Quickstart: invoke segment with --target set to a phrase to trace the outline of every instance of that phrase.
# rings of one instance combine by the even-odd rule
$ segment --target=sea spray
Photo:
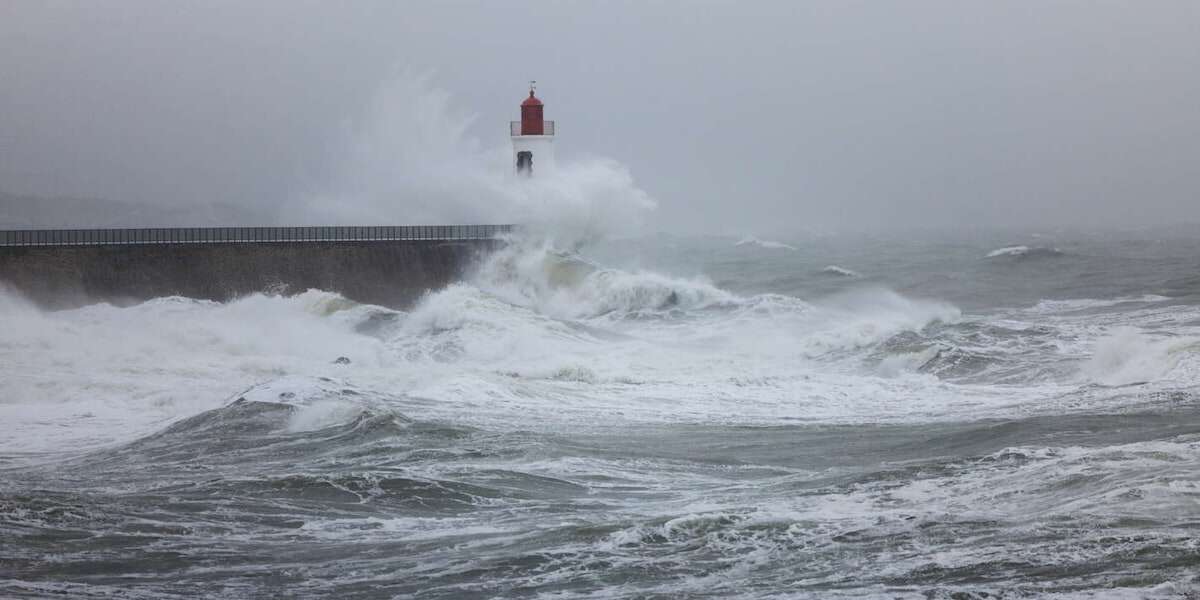
[[[1096,342],[1094,353],[1083,367],[1083,372],[1090,380],[1106,385],[1115,386],[1150,383],[1166,376],[1178,365],[1185,351],[1196,349],[1198,341],[1193,338],[1165,338],[1153,337],[1132,327],[1117,327]]]
[[[335,175],[318,191],[297,200],[299,217],[308,222],[326,224],[388,223],[392,224],[519,223],[526,233],[547,240],[562,249],[575,249],[587,242],[614,233],[637,234],[647,212],[653,210],[657,203],[635,184],[629,169],[615,160],[604,158],[560,160],[555,171],[527,178],[515,174],[506,136],[471,137],[475,118],[455,106],[451,94],[433,85],[432,76],[403,72],[382,85],[360,113],[349,121],[336,144]]]

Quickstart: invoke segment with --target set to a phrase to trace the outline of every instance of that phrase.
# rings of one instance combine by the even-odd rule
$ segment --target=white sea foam
[[[225,304],[179,298],[162,298],[127,308],[98,304],[70,311],[41,312],[6,295],[0,295],[0,328],[8,333],[0,338],[0,378],[5,384],[0,404],[0,416],[8,425],[0,434],[0,449],[16,452],[60,451],[128,437],[219,404],[254,383],[293,373],[311,375],[340,373],[331,360],[344,355],[363,367],[378,366],[385,346],[378,341],[355,333],[340,314],[354,305],[334,294],[312,291],[289,298],[256,295]]]
[[[224,402],[252,386],[280,382],[252,393],[269,400],[286,392],[321,399],[301,406],[289,427],[303,431],[346,419],[361,408],[362,399],[333,398],[323,387],[351,387],[401,413],[489,427],[605,427],[630,422],[765,423],[801,421],[846,422],[976,418],[1022,406],[1050,407],[1062,388],[1004,389],[950,385],[914,372],[921,358],[892,360],[877,370],[862,365],[863,354],[897,334],[960,320],[960,311],[948,303],[910,298],[882,287],[862,288],[814,302],[777,294],[739,296],[701,280],[607,269],[555,251],[543,242],[513,245],[487,262],[467,281],[429,295],[407,314],[356,304],[334,294],[312,291],[290,298],[258,295],[223,304],[170,297],[126,308],[102,305],[46,314],[6,296],[0,319],[15,335],[0,340],[0,356],[7,392],[0,411],[10,426],[0,440],[0,451],[68,449],[125,439]],[[382,314],[392,320],[388,326],[366,331],[358,326]],[[342,355],[350,364],[333,364]]]
[[[995,317],[984,332],[961,340],[972,356],[1001,357],[1005,361],[1060,361],[1062,377],[1049,373],[1023,385],[955,384],[922,370],[944,347],[922,342],[894,352],[882,346],[898,336],[930,336],[965,319],[955,306],[941,301],[909,297],[883,287],[861,287],[813,301],[780,294],[736,294],[701,279],[607,268],[558,249],[543,237],[517,240],[484,262],[467,280],[428,295],[407,313],[357,304],[334,294],[312,291],[291,298],[257,295],[224,304],[168,297],[125,308],[97,305],[70,311],[42,312],[10,295],[0,295],[0,326],[14,334],[0,338],[0,377],[5,381],[0,417],[10,424],[0,436],[0,453],[70,450],[126,439],[225,402],[254,385],[316,399],[299,407],[289,427],[306,431],[353,417],[367,399],[400,413],[489,428],[593,428],[635,423],[840,423],[957,420],[1082,410],[1104,405],[1107,396],[1077,394],[1081,381],[1117,385],[1146,381],[1185,384],[1200,371],[1200,361],[1188,337],[1113,329],[1125,321],[1186,331],[1200,313],[1144,296],[1134,310],[1082,315],[1043,305]],[[360,398],[335,398],[325,387],[356,389]]]
[[[942,469],[857,481],[834,493],[775,494],[761,486],[727,489],[720,494],[694,496],[687,502],[658,506],[642,502],[628,509],[631,525],[616,531],[590,550],[621,556],[635,555],[652,562],[703,548],[705,554],[731,558],[717,574],[689,579],[674,590],[735,588],[744,573],[789,555],[796,547],[805,547],[811,585],[845,583],[844,544],[854,543],[860,555],[883,580],[910,576],[934,569],[961,570],[984,568],[1001,559],[1065,567],[1110,559],[1114,552],[1133,552],[1166,547],[1187,553],[1194,545],[1188,535],[1164,529],[1145,529],[1135,536],[1113,535],[1128,518],[1172,520],[1190,511],[1198,489],[1188,473],[1200,447],[1187,437],[1102,447],[1013,447],[947,464]],[[896,553],[889,550],[905,540],[927,540],[933,531],[950,532],[972,530],[972,534],[939,536],[934,547],[918,542],[915,551]],[[978,544],[979,523],[1017,534],[986,536],[995,543]],[[804,483],[815,474],[799,472],[776,481],[783,488]],[[1117,597],[1159,597],[1144,588],[1135,588]],[[1057,536],[1036,535],[1048,519],[1056,523]],[[887,550],[879,549],[878,541],[888,539]],[[653,473],[670,468],[659,463]],[[685,484],[702,485],[692,477]],[[1079,582],[1088,583],[1088,571]]]

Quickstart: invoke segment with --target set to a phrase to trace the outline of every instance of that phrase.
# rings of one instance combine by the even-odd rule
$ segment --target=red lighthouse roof
[[[543,104],[541,100],[537,98],[534,94],[534,90],[531,89],[528,97],[521,104],[522,107],[531,106],[542,106]]]
[[[554,127],[556,122],[544,120],[544,106],[542,101],[536,97],[533,85],[535,82],[530,81],[529,96],[524,99],[520,106],[521,121],[510,121],[510,131],[512,136],[519,136],[542,135],[553,136],[555,132]]]

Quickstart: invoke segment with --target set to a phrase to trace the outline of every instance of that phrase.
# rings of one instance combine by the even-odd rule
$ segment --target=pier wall
[[[275,238],[250,241],[239,235],[240,241],[207,240],[202,242],[161,241],[141,243],[120,242],[0,245],[0,285],[7,285],[45,308],[67,308],[100,301],[123,305],[156,297],[177,296],[222,301],[257,292],[292,294],[315,288],[338,293],[352,300],[398,308],[407,308],[424,294],[455,282],[482,256],[505,243],[491,235],[457,239],[316,239],[281,241]]]

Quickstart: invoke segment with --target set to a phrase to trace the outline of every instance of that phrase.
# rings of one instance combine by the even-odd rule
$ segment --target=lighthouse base
[[[512,136],[514,170],[519,174],[527,176],[542,175],[555,172],[554,137],[550,135],[526,135],[524,136]]]

